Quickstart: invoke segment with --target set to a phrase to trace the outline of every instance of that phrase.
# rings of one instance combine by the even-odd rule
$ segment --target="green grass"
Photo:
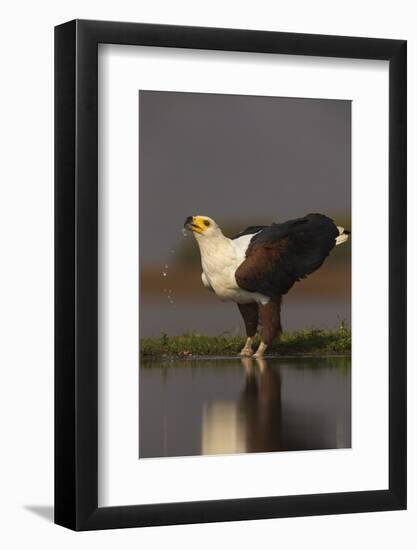
[[[180,336],[169,336],[163,333],[160,338],[142,338],[140,342],[140,353],[143,358],[154,358],[167,356],[176,357],[203,356],[230,356],[237,355],[244,344],[245,338],[237,336],[207,336],[193,333]],[[333,331],[316,329],[282,333],[281,339],[268,348],[267,354],[287,356],[292,355],[351,355],[351,331],[342,323],[339,329]],[[255,346],[259,343],[257,339]]]

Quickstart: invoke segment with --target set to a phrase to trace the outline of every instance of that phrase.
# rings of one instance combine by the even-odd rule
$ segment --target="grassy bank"
[[[170,336],[163,334],[158,338],[142,338],[140,342],[140,355],[145,358],[154,358],[166,356],[182,357],[197,356],[232,356],[238,354],[244,343],[244,338],[237,336],[207,336],[196,334],[186,334],[182,336]],[[268,349],[267,354],[282,355],[331,355],[336,354],[349,355],[351,351],[351,332],[342,324],[340,328],[334,331],[322,330],[308,330],[293,332],[286,332],[282,335],[281,339]]]

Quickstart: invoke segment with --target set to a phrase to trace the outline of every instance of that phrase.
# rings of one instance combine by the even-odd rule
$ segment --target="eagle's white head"
[[[220,228],[215,221],[211,218],[206,216],[199,215],[197,216],[190,216],[186,218],[184,225],[185,228],[192,231],[194,235],[197,240],[209,238],[213,238],[218,237],[223,235]]]

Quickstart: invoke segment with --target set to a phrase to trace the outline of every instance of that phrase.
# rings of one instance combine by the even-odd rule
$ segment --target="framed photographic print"
[[[56,351],[55,372],[55,522],[75,530],[83,530],[392,510],[406,508],[406,41],[396,40],[76,20],[55,28]]]

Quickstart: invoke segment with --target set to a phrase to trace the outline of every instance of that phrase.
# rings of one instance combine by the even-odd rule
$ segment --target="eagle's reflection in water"
[[[211,454],[276,451],[280,450],[281,419],[281,377],[279,369],[268,368],[267,360],[262,358],[255,360],[248,358],[241,358],[244,371],[244,378],[243,387],[238,400],[234,401],[214,401],[206,405],[203,412],[202,427],[202,454]]]
[[[351,444],[351,401],[350,358],[296,358],[290,359],[269,357],[264,359],[240,358],[222,358],[176,361],[165,367],[154,365],[141,369],[140,378],[139,431],[140,438],[139,458],[169,456],[212,455],[341,448],[348,448]]]
[[[337,414],[330,422],[305,411],[282,403],[282,376],[280,368],[268,366],[268,359],[241,358],[244,372],[243,385],[239,398],[235,401],[212,401],[203,408],[202,427],[202,447],[201,454],[211,454],[269,452],[291,450],[306,450],[345,447],[351,445],[344,437],[340,438],[341,424]]]
[[[280,450],[280,440],[282,415],[281,406],[281,375],[279,369],[272,369],[268,367],[267,360],[261,358],[256,360],[256,364],[252,366],[253,360],[246,358],[242,360],[245,370],[245,383],[239,403],[241,413],[245,428],[247,452],[260,452]]]

